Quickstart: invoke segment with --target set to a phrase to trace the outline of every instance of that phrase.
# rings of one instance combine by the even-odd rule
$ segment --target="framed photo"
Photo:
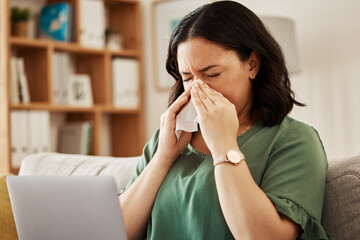
[[[156,89],[160,91],[167,91],[171,89],[175,82],[172,76],[167,73],[166,68],[166,61],[167,53],[170,37],[173,31],[182,18],[193,10],[202,5],[212,2],[211,0],[159,0],[152,3],[152,19],[153,48],[154,76]]]
[[[90,80],[90,76],[85,74],[74,74],[69,76],[69,85],[68,89],[69,97],[69,105],[76,106],[82,106],[89,107],[93,105],[93,100],[91,84]]]

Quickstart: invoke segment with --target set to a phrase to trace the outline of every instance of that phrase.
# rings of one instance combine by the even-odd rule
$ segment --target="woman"
[[[134,175],[120,197],[128,239],[257,239],[324,239],[331,238],[324,231],[320,223],[324,194],[327,159],[317,132],[312,128],[287,116],[294,104],[304,106],[294,99],[283,55],[279,46],[256,15],[239,3],[228,1],[222,1],[203,6],[185,16],[175,29],[170,40],[166,69],[176,80],[170,98],[168,110],[162,115],[160,128],[144,148],[144,152]],[[176,116],[189,101],[193,103],[199,118],[199,131],[194,133],[183,132],[178,140],[175,135]]]

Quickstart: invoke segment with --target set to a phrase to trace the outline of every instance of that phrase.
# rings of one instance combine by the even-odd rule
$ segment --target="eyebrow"
[[[206,67],[205,67],[197,71],[200,72],[205,72],[210,69],[214,67],[220,66],[218,65],[211,65]],[[188,75],[192,73],[182,71],[181,74],[186,75]]]

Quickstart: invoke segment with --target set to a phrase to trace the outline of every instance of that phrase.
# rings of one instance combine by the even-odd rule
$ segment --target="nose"
[[[201,78],[195,75],[193,75],[192,79],[191,79],[188,81],[184,83],[184,88],[186,89],[190,86],[191,86],[194,81],[201,80]]]
[[[191,79],[191,84],[195,81],[200,80],[200,78],[195,75],[194,76],[192,80]]]
[[[192,83],[198,79],[200,78],[198,78],[194,76],[194,77],[185,83],[185,88],[187,88],[192,85]]]

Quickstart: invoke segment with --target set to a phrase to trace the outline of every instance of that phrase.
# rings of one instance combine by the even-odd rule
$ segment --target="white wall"
[[[167,102],[168,92],[159,92],[155,87],[154,70],[155,66],[153,62],[152,51],[152,39],[151,12],[152,0],[142,0],[143,24],[143,32],[144,66],[144,73],[145,91],[146,97],[145,95],[146,125],[146,136],[149,140],[155,130],[159,128],[160,120],[160,115],[165,111],[167,106]]]
[[[293,86],[299,100],[307,104],[306,108],[295,108],[291,115],[296,118],[313,126],[317,129],[323,141],[325,148],[330,159],[360,154],[360,93],[360,35],[360,1],[354,0],[341,1],[329,0],[304,0],[300,1],[292,0],[274,0],[270,1],[264,0],[241,0],[240,2],[259,15],[273,15],[289,17],[295,21],[299,54],[301,65],[301,72],[293,77]],[[146,94],[146,121],[147,137],[149,138],[158,127],[161,113],[166,110],[168,93],[158,92],[154,89],[153,67],[151,47],[151,17],[150,12],[151,0],[142,0],[144,17],[145,82]]]

